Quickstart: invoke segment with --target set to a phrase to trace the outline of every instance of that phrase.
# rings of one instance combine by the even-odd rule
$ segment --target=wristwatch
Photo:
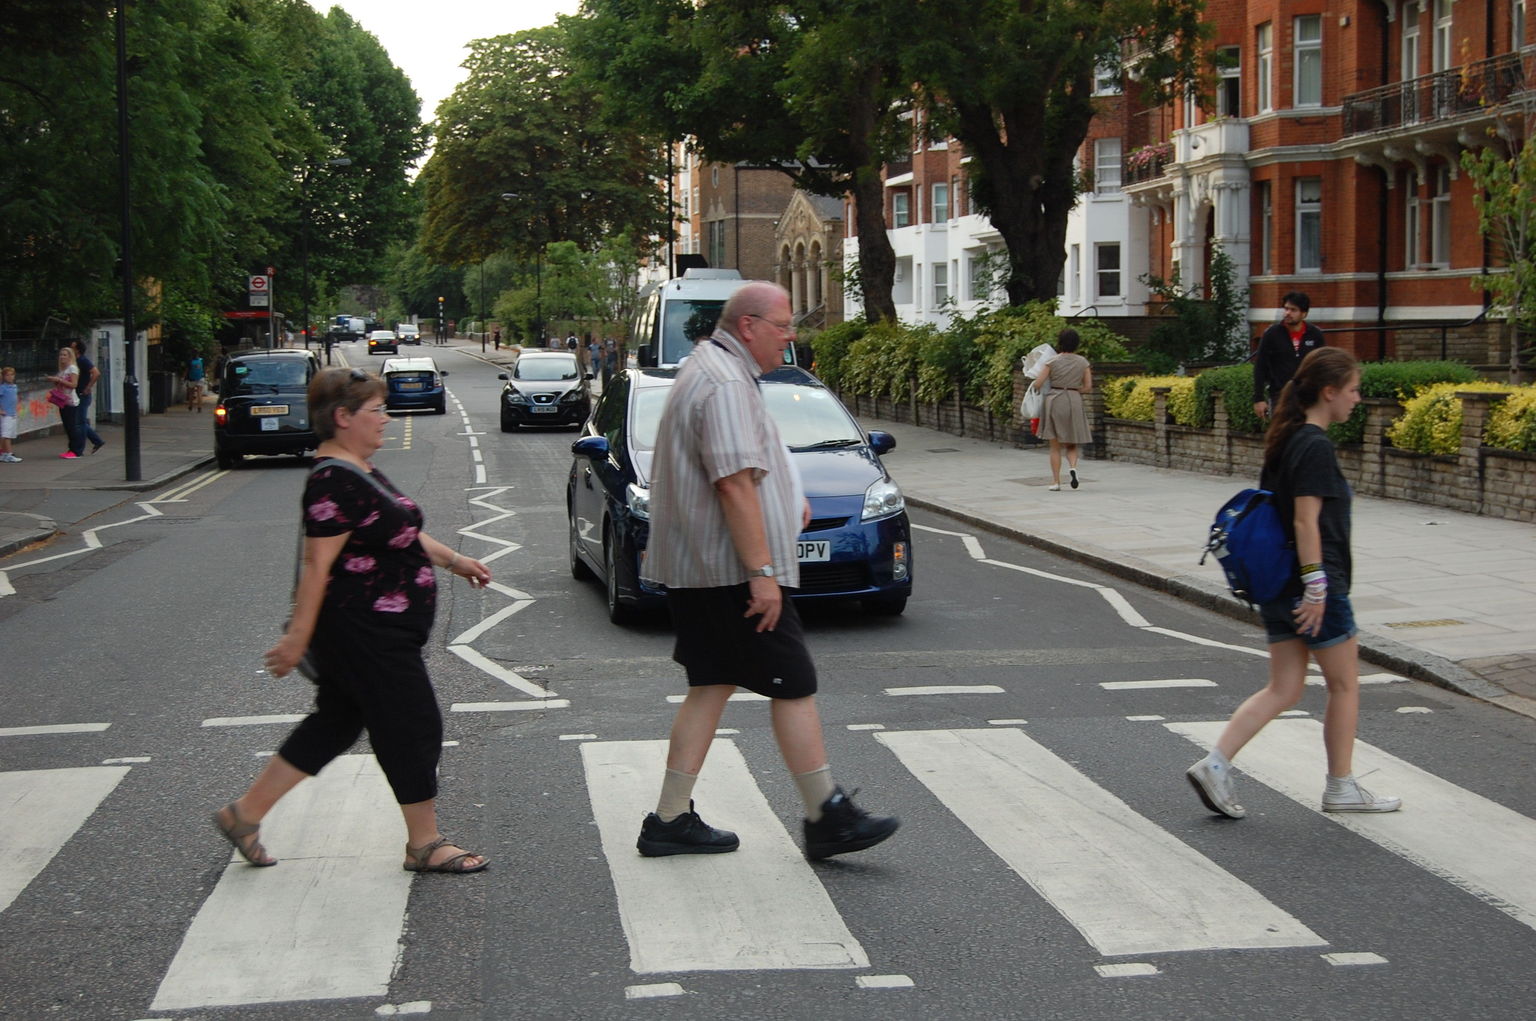
[[[773,566],[769,563],[756,570],[749,572],[749,577],[765,577],[772,578],[775,574]]]

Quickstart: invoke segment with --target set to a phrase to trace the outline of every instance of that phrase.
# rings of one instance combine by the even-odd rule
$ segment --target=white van
[[[725,301],[748,282],[734,269],[689,268],[681,277],[670,279],[642,298],[630,333],[639,366],[673,367],[688,355],[697,341],[709,337],[714,330]],[[785,364],[795,364],[794,345],[789,345],[785,352]]]

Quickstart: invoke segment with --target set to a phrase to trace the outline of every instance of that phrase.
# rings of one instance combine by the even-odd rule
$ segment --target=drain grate
[[[926,452],[938,454],[951,453],[959,452],[959,448],[931,448]]]
[[[1446,618],[1440,619],[1394,622],[1386,622],[1384,626],[1392,628],[1418,628],[1462,625],[1467,622],[1456,619]]]

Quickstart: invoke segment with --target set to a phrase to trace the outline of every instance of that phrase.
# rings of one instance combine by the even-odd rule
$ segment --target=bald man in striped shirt
[[[800,479],[758,389],[756,378],[783,363],[783,352],[795,336],[788,294],[775,284],[754,281],[739,289],[725,304],[714,334],[698,343],[681,365],[658,428],[650,504],[651,528],[642,577],[667,588],[676,641],[673,658],[685,668],[689,689],[672,726],[666,769],[657,808],[645,818],[636,848],[645,856],[733,852],[740,845],[736,834],[707,825],[694,810],[691,794],[730,695],[738,685],[769,698],[774,736],[805,804],[805,853],[810,860],[860,850],[886,840],[900,826],[896,818],[869,816],[832,780],[814,696],[818,683],[795,607],[784,592],[800,584],[794,542],[810,516]]]

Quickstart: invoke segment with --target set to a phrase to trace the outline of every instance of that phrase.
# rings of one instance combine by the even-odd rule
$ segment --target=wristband
[[[1307,574],[1317,572],[1321,572],[1323,568],[1321,563],[1312,563],[1308,564],[1304,564],[1300,566],[1300,572],[1304,579]]]
[[[1304,570],[1301,575],[1301,579],[1304,584],[1309,586],[1320,583],[1326,587],[1327,581],[1327,577],[1324,571],[1320,568],[1316,568],[1309,570]]]

